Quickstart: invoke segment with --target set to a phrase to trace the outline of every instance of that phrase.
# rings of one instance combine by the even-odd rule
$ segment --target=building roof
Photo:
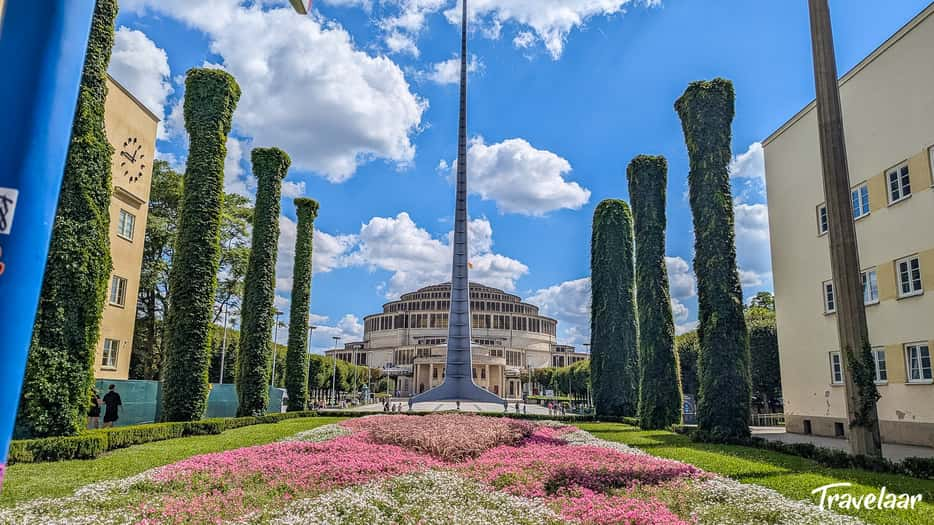
[[[154,121],[158,123],[161,119],[143,103],[130,91],[110,75],[108,73],[108,79],[136,104]]]
[[[865,58],[841,77],[839,83],[841,87],[848,81],[854,77],[878,58],[934,13],[934,2],[932,2],[888,39],[884,42]],[[777,138],[816,107],[816,99],[812,101],[761,142],[764,147]]]

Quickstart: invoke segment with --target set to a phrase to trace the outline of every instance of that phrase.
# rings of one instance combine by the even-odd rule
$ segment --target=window
[[[843,384],[842,358],[840,352],[830,352],[831,378],[831,383],[835,385]]]
[[[864,298],[864,305],[878,304],[879,300],[878,278],[876,269],[873,269],[862,272],[862,278]]]
[[[907,162],[887,172],[887,179],[889,187],[889,203],[893,204],[910,196],[911,192],[909,172],[909,168]]]
[[[835,304],[835,299],[833,283],[832,281],[827,281],[823,283],[823,290],[825,313],[833,313],[836,311]]]
[[[868,184],[862,184],[851,191],[854,219],[859,219],[869,214],[870,213],[869,194]]]
[[[132,241],[134,236],[135,222],[135,216],[125,210],[121,209],[120,212],[117,232],[119,237]]]
[[[923,293],[923,289],[921,277],[920,260],[918,256],[911,256],[896,262],[896,267],[899,285],[899,297],[907,297],[917,295]]]
[[[104,341],[101,364],[101,367],[107,369],[116,369],[117,367],[119,350],[120,346],[120,341],[112,339],[105,339]]]
[[[112,280],[110,294],[110,303],[119,306],[125,306],[126,293],[127,289],[127,279],[113,275]]]
[[[887,374],[885,350],[883,349],[873,349],[872,354],[874,363],[875,379],[875,383],[887,383]]]
[[[932,377],[931,358],[928,343],[916,343],[906,345],[906,363],[908,370],[908,383],[932,383]]]
[[[826,205],[823,204],[817,207],[819,235],[823,235],[827,233],[829,229],[829,223],[827,209]]]

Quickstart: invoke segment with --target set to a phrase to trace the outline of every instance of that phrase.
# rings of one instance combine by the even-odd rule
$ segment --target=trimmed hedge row
[[[788,443],[756,437],[723,439],[704,432],[676,426],[674,431],[688,436],[694,442],[703,443],[736,445],[767,450],[797,456],[814,461],[823,466],[831,468],[848,469],[853,468],[877,472],[904,475],[921,479],[934,479],[934,458],[914,457],[907,458],[900,462],[895,462],[882,458],[863,455],[853,455],[846,451],[821,447],[808,443]]]
[[[77,459],[95,459],[105,452],[135,445],[184,437],[204,435],[216,435],[228,430],[260,424],[277,423],[284,420],[317,416],[314,411],[270,414],[256,417],[222,418],[208,419],[190,422],[171,422],[93,430],[71,437],[58,437],[13,441],[9,453],[8,464],[59,461]]]

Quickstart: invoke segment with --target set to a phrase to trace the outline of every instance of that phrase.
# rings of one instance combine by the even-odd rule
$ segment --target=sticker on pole
[[[9,235],[12,228],[13,218],[18,197],[18,190],[10,188],[0,187],[0,234]]]

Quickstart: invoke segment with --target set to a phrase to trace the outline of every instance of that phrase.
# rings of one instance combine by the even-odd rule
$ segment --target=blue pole
[[[0,127],[0,321],[0,453],[0,487],[17,409],[66,158],[95,2],[91,0],[7,0],[0,27],[0,64],[4,65],[6,79],[0,83],[0,99],[4,103],[3,123]]]

